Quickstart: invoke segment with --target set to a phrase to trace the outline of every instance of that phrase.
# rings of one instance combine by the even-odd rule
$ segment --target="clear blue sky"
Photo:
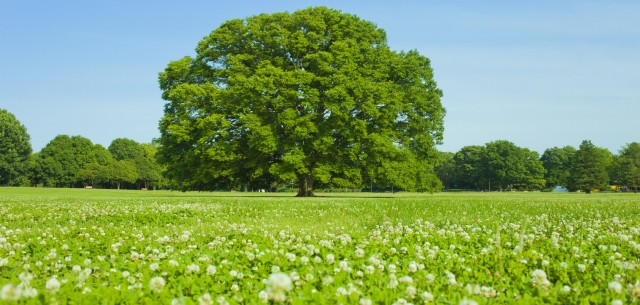
[[[36,152],[58,134],[81,135],[106,146],[115,138],[125,137],[146,143],[159,136],[157,127],[164,105],[157,83],[157,75],[169,62],[194,53],[195,44],[226,20],[279,11],[292,11],[310,6],[322,5],[339,9],[375,23],[387,32],[390,48],[397,50],[415,49],[432,60],[436,80],[444,92],[443,104],[447,109],[443,151],[456,151],[466,145],[481,145],[492,140],[505,139],[542,153],[548,147],[569,145],[578,146],[584,138],[615,152],[626,143],[640,140],[640,1],[254,1],[18,1],[0,0],[0,107],[12,112],[28,128]]]

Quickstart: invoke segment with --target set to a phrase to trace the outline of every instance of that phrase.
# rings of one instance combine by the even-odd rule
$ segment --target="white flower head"
[[[618,294],[620,294],[622,291],[622,287],[621,283],[620,283],[616,281],[613,281],[608,284],[608,288],[612,291]]]
[[[210,294],[206,293],[199,297],[198,300],[200,305],[213,305],[213,300]]]
[[[160,277],[154,277],[150,280],[149,285],[151,290],[156,293],[160,293],[162,291],[166,284],[164,278]]]
[[[52,294],[57,292],[60,289],[61,285],[61,284],[56,278],[52,277],[46,282],[45,287],[48,291],[49,290]]]
[[[292,289],[292,283],[291,279],[288,274],[282,273],[272,273],[267,280],[267,285],[269,289],[273,292],[279,292],[288,291]]]
[[[217,268],[213,265],[209,265],[206,270],[206,273],[209,275],[213,275],[217,272]]]

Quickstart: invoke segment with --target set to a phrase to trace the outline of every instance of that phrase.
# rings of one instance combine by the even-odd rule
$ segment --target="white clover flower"
[[[326,286],[327,286],[333,283],[333,278],[329,275],[325,275],[322,280],[323,285]]]
[[[296,260],[296,255],[292,253],[287,253],[286,252],[285,257],[288,261],[292,262]]]
[[[157,263],[153,263],[149,265],[149,269],[152,271],[157,271],[159,268],[159,264]]]
[[[542,266],[548,266],[549,265],[549,261],[545,260],[542,260],[541,263]]]
[[[616,300],[612,300],[611,303],[611,305],[623,305],[623,302],[621,300],[617,299]]]
[[[271,268],[272,273],[276,273],[280,272],[280,267],[275,265]]]
[[[314,263],[318,264],[322,262],[322,258],[318,256],[315,256],[314,259]]]
[[[458,304],[461,305],[477,305],[479,304],[475,301],[470,299],[464,299]]]
[[[175,267],[179,266],[179,263],[177,261],[173,260],[169,260],[169,262],[168,262],[170,266]]]
[[[416,262],[410,262],[408,266],[408,271],[412,273],[416,272],[418,270],[418,266]]]
[[[164,278],[160,277],[154,277],[150,280],[149,284],[150,288],[153,292],[159,293],[162,291],[166,284]]]
[[[412,303],[407,302],[405,299],[401,298],[400,298],[395,302],[394,301],[393,305],[407,305]]]
[[[580,272],[585,272],[586,270],[586,266],[583,264],[578,264],[578,268]]]
[[[566,262],[561,262],[560,264],[560,268],[561,267],[565,269],[569,266],[568,265]]]
[[[33,278],[33,277],[30,273],[26,272],[21,272],[19,276],[19,279],[24,283],[29,283]]]
[[[24,287],[23,294],[24,297],[29,298],[34,298],[38,295],[38,291],[35,288],[27,286],[28,287]]]
[[[375,267],[374,267],[370,265],[369,265],[365,267],[365,273],[370,275],[374,273],[375,271]]]
[[[188,265],[185,271],[187,273],[198,273],[200,271],[200,267],[199,266],[195,264],[190,264],[192,265]]]
[[[76,272],[80,272],[82,269],[83,268],[77,265],[75,265],[72,267],[72,271]]]
[[[547,278],[547,275],[545,271],[540,269],[537,269],[533,271],[532,276],[532,284],[535,286],[542,286],[546,287],[550,285],[550,283]]]
[[[272,273],[267,280],[267,285],[270,290],[274,292],[279,292],[290,291],[292,288],[292,283],[291,279],[288,274],[282,273]]]
[[[433,283],[431,282],[435,281],[435,276],[433,274],[429,273],[430,274],[427,274],[425,278],[426,278],[427,283]]]
[[[122,273],[122,277],[127,278],[130,276],[130,272],[128,271],[123,271]]]
[[[20,300],[20,296],[22,296],[22,287],[11,284],[7,284],[3,286],[2,285],[2,290],[0,293],[0,299],[7,301],[15,301]]]
[[[0,267],[8,265],[8,259],[6,258],[0,258]]]
[[[87,287],[85,287],[82,292],[82,294],[86,294],[91,292],[92,291],[91,288]]]
[[[476,295],[481,294],[481,286],[477,284],[467,284],[466,287],[468,294],[472,295]]]
[[[328,264],[333,264],[335,260],[335,258],[333,254],[329,254],[326,256],[326,260]]]
[[[621,284],[617,281],[613,281],[608,284],[608,288],[615,293],[619,294],[621,293],[623,288]]]
[[[217,268],[213,265],[209,265],[206,270],[207,275],[212,275],[216,274],[217,270]]]
[[[362,298],[360,299],[358,304],[361,305],[372,305],[373,303],[370,299],[366,299]]]
[[[414,281],[413,280],[410,276],[404,276],[399,279],[400,284],[401,283],[406,284],[410,284]]]
[[[61,284],[55,277],[51,277],[47,282],[46,281],[45,288],[50,291],[50,293],[54,294],[60,289],[61,285]]]
[[[348,295],[348,293],[346,289],[342,287],[338,287],[336,291],[336,296],[341,297],[339,296],[344,296]]]
[[[305,265],[309,262],[309,258],[305,256],[302,256],[300,259],[301,264]]]
[[[425,303],[430,302],[432,302],[434,299],[434,295],[429,292],[423,292],[422,295],[422,297],[425,301]]]
[[[231,270],[229,273],[230,276],[234,278],[237,276],[238,272],[234,270]]]
[[[210,294],[206,293],[199,297],[198,300],[200,305],[213,305],[213,300]]]
[[[389,264],[387,268],[390,273],[396,273],[397,269],[395,265],[396,264]]]
[[[361,258],[363,257],[365,253],[363,249],[358,248],[358,249],[355,250],[355,255],[357,258]]]
[[[408,285],[405,291],[405,296],[409,299],[413,299],[417,293],[417,289],[414,286]]]
[[[258,298],[261,302],[266,303],[268,302],[269,294],[265,291],[263,290],[258,293]]]
[[[350,269],[348,262],[349,261],[343,260],[339,262],[339,268],[345,271],[350,271],[351,267]]]
[[[391,273],[393,274],[390,274],[390,279],[388,284],[387,287],[388,288],[392,289],[398,286],[399,283],[395,274]]]

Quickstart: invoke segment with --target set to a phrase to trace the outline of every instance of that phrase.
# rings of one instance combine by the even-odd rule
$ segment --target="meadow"
[[[389,194],[335,193],[316,198],[293,198],[292,194],[248,193],[216,193],[66,189],[0,188],[0,304],[369,304],[628,304],[637,302],[640,295],[640,194],[469,193],[421,194]]]

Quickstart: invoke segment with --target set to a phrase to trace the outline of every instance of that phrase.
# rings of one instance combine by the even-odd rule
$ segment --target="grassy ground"
[[[142,304],[208,304],[209,295],[220,304],[263,304],[261,296],[294,304],[421,304],[431,300],[441,304],[570,304],[581,303],[611,304],[615,300],[635,303],[640,295],[640,269],[637,260],[640,254],[640,194],[520,193],[445,193],[427,194],[405,193],[327,193],[315,198],[296,198],[293,193],[187,192],[2,187],[0,193],[0,304],[11,304],[16,297],[25,304]],[[287,273],[296,286],[276,293],[265,280],[278,271]],[[166,283],[159,286],[152,285],[152,279]]]

